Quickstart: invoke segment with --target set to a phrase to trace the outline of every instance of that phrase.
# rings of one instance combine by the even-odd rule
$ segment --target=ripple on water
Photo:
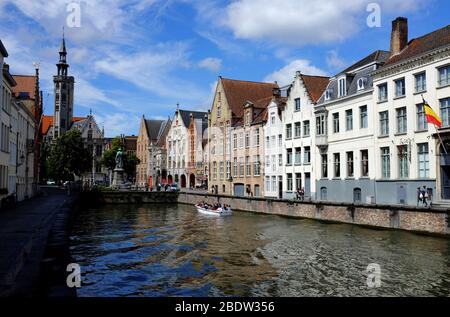
[[[345,225],[331,225],[305,220],[297,220],[251,214],[235,213],[232,217],[216,218],[200,216],[191,206],[119,206],[81,212],[76,222],[71,240],[71,251],[74,258],[82,267],[83,287],[78,290],[79,296],[381,296],[450,296],[450,240],[420,236],[402,232],[374,230]],[[380,264],[382,271],[382,287],[378,289],[368,289],[366,284],[367,278],[366,268],[371,263]]]

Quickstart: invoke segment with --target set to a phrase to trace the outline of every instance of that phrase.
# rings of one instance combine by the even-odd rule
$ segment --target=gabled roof
[[[345,73],[350,73],[355,70],[362,67],[377,61],[385,61],[389,58],[391,53],[387,51],[379,50],[378,50],[357,62],[340,73],[340,74]]]
[[[178,110],[184,124],[186,128],[189,128],[191,117],[190,117],[192,113],[194,119],[205,119],[205,117],[207,118],[208,113],[206,112],[193,111],[183,110]]]
[[[167,121],[159,120],[149,120],[145,119],[145,121],[146,129],[149,140],[153,141],[157,141],[158,140],[158,136],[160,132],[161,126]]]
[[[32,75],[33,76],[25,75],[13,75],[13,77],[17,84],[13,89],[14,96],[17,98],[21,97],[22,93],[28,94],[28,99],[32,99],[33,100],[35,99],[36,81],[36,76]]]
[[[302,73],[301,77],[305,85],[307,91],[311,99],[314,104],[318,101],[327,87],[329,82],[330,77],[303,75]]]
[[[172,123],[172,122],[170,119],[165,121],[164,122],[161,126],[157,139],[157,145],[162,147],[165,146],[166,142],[166,138],[169,131],[171,127]]]
[[[8,57],[8,53],[1,40],[0,41],[0,53],[1,53],[3,57]]]
[[[406,47],[398,54],[393,56],[386,62],[385,66],[391,65],[398,62],[417,56],[436,49],[442,47],[450,45],[450,25],[447,26],[430,33],[418,38],[411,40]]]
[[[278,87],[277,83],[271,83],[253,82],[247,81],[235,80],[220,78],[229,106],[232,112],[233,116],[239,118],[243,116],[244,110],[244,104],[248,101],[254,102],[259,100],[273,96],[273,89]]]
[[[53,125],[53,116],[45,116],[45,114],[42,118],[41,129],[41,134],[43,135],[47,135],[49,131],[50,127],[54,126]],[[74,117],[72,121],[74,123],[81,122],[87,119],[85,118],[87,117]]]

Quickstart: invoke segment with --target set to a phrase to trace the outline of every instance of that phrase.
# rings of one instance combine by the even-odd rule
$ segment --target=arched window
[[[320,198],[322,201],[326,201],[327,199],[327,189],[326,187],[322,187],[320,191]]]
[[[362,192],[360,188],[355,188],[353,191],[354,203],[361,203],[362,201]]]

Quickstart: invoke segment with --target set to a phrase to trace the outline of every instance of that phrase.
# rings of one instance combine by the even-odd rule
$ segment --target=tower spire
[[[58,76],[67,76],[68,74],[68,70],[69,66],[67,63],[67,51],[65,41],[65,30],[63,26],[63,28],[61,44],[59,52],[59,61],[57,64],[58,72]]]

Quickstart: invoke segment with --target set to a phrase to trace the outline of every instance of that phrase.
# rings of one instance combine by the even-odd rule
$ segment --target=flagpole
[[[445,155],[448,155],[448,152],[443,141],[439,132],[438,126],[434,125],[436,130],[437,135],[445,153]],[[429,106],[427,102],[425,100],[423,96],[423,94],[420,96],[422,96],[423,102],[423,106],[427,105]]]

